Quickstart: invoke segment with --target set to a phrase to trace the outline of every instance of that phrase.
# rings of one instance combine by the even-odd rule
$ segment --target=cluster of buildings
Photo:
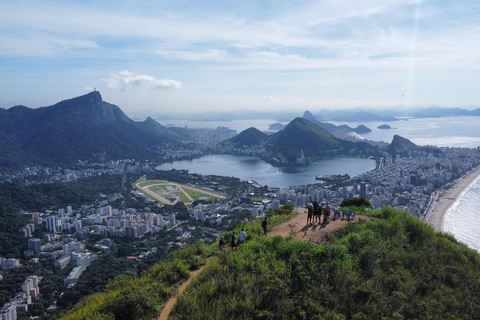
[[[338,206],[343,199],[361,196],[367,199],[375,209],[389,205],[408,212],[412,215],[419,217],[423,215],[431,195],[434,190],[459,177],[480,164],[480,149],[442,148],[440,152],[430,152],[419,150],[408,150],[405,157],[397,156],[395,158],[384,152],[380,166],[375,170],[369,171],[351,179],[349,184],[333,191],[329,186],[317,187],[312,185],[302,186],[295,186],[278,190],[272,202],[272,207],[276,207],[280,204],[289,203],[299,206],[305,206],[306,201],[328,202],[334,206]]]
[[[45,224],[47,231],[52,234],[61,233],[74,234],[77,238],[82,239],[86,237],[90,234],[101,234],[107,237],[123,237],[136,238],[147,232],[156,233],[162,230],[174,227],[176,223],[175,214],[164,215],[152,213],[148,207],[141,210],[133,208],[128,208],[124,210],[116,209],[106,203],[112,202],[121,197],[121,194],[113,194],[108,201],[102,201],[99,208],[90,208],[85,206],[74,212],[71,206],[67,206],[66,211],[63,207],[56,212],[51,212],[45,217],[47,213],[29,212],[20,211],[18,214],[27,217],[40,224]],[[38,253],[38,244],[33,243],[34,239],[29,239],[29,250],[24,252],[25,257],[28,258]],[[34,224],[29,224],[19,231],[26,237],[31,237],[34,230]],[[144,197],[143,193],[137,196]]]
[[[27,277],[22,286],[22,292],[18,292],[13,299],[12,299],[7,303],[0,309],[0,320],[17,320],[17,311],[28,311],[28,305],[32,305],[32,301],[40,299],[39,283],[43,278],[35,275]]]
[[[75,251],[70,253],[63,256],[55,262],[55,265],[61,268],[65,267],[69,262],[75,262],[75,266],[64,280],[64,286],[69,287],[67,288],[74,286],[80,279],[80,277],[87,267],[98,258],[98,255],[84,250],[80,251]]]
[[[99,257],[97,255],[85,249],[85,245],[70,238],[65,238],[62,242],[42,244],[41,239],[35,238],[28,239],[28,249],[25,253],[26,257],[37,256],[53,256],[58,259],[55,262],[55,267],[62,268],[66,267],[69,263],[74,262],[75,266],[70,273],[64,280],[64,286],[70,287],[76,284],[84,270],[94,261]],[[18,292],[10,302],[4,305],[0,312],[0,320],[9,319],[16,320],[18,311],[28,311],[28,307],[32,302],[40,298],[39,284],[43,277],[34,275],[27,277],[22,286],[22,292]],[[0,258],[1,265],[3,270],[9,270],[14,267],[20,267],[19,259],[8,259]],[[31,262],[38,262],[38,258],[33,258]],[[49,236],[44,240],[52,240]],[[53,238],[58,239],[58,237]]]
[[[74,181],[79,179],[107,174],[108,175],[119,175],[127,173],[146,174],[150,173],[152,169],[148,163],[144,163],[142,164],[131,159],[125,159],[100,163],[90,163],[86,161],[78,161],[77,169],[63,169],[58,167],[54,168],[37,166],[33,167],[26,167],[20,172],[5,174],[0,175],[0,183],[9,183],[15,180],[20,180],[26,185],[38,184],[45,183],[64,182]]]
[[[221,202],[206,204],[199,203],[197,206],[188,206],[187,211],[191,218],[214,226],[214,225],[219,226],[231,217],[239,213],[250,213],[251,217],[256,218],[262,215],[265,211],[273,207],[269,200],[265,202],[253,203],[241,203],[234,205],[230,202]],[[276,204],[280,202],[273,200]],[[280,207],[279,203],[277,207]]]

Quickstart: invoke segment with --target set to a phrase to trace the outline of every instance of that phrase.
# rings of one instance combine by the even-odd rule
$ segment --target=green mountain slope
[[[176,130],[169,129],[163,126],[154,120],[149,116],[145,121],[141,122],[134,122],[135,126],[141,129],[146,131],[151,134],[159,136],[173,140],[182,140],[186,137],[185,134],[185,130],[180,130],[183,128],[175,128]],[[180,131],[183,134],[179,134]]]
[[[298,117],[290,122],[286,128],[272,135],[269,142],[271,150],[275,153],[281,152],[285,157],[291,161],[300,155],[300,150],[304,150],[305,156],[316,156],[321,154],[326,151],[339,149],[343,149],[342,141],[336,138],[330,133],[311,122],[303,118]]]
[[[226,141],[229,141],[235,144],[240,146],[247,145],[247,146],[260,145],[262,144],[269,139],[268,135],[253,127],[252,127],[243,131],[234,137]]]
[[[104,102],[99,92],[95,91],[85,95],[60,102],[52,106],[33,109],[22,106],[16,106],[6,110],[0,108],[0,134],[2,150],[0,154],[0,166],[18,167],[24,165],[66,165],[74,163],[78,160],[102,161],[111,159],[132,158],[147,158],[155,156],[151,147],[165,142],[175,142],[179,135],[162,126],[150,118],[141,123],[137,123],[128,118],[117,106]]]

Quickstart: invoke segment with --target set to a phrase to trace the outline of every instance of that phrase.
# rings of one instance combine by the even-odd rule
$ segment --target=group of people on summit
[[[309,205],[307,201],[306,205],[308,210],[307,213],[307,224],[317,223],[321,224],[321,216],[323,212],[324,217],[323,222],[324,224],[328,224],[330,221],[331,208],[327,202],[324,208],[323,208],[321,202],[320,204],[316,201],[314,201],[310,198],[312,205]]]
[[[310,198],[311,204],[310,206],[308,202],[306,203],[307,209],[307,224],[316,224],[314,223],[322,224],[321,215],[324,214],[323,223],[327,225],[330,221],[331,208],[328,202],[326,204],[324,208],[321,203],[314,201]],[[236,248],[238,244],[235,232],[232,232],[230,244],[232,248]],[[266,216],[261,224],[265,236],[267,234],[267,230],[268,222]],[[244,228],[242,228],[239,235],[239,240],[240,244],[244,242],[246,234]],[[222,249],[225,244],[224,236],[222,236],[219,242],[219,248]]]

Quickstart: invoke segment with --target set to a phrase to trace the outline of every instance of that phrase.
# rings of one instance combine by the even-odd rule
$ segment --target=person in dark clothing
[[[225,245],[224,239],[223,235],[220,239],[219,244],[219,249],[222,250],[224,245]]]
[[[234,248],[237,246],[237,241],[235,235],[235,233],[232,233],[231,242],[231,247]]]
[[[308,203],[306,203],[307,207],[307,224],[311,224],[312,222],[313,209],[312,206],[308,205]]]
[[[262,226],[264,233],[264,235],[267,235],[267,230],[268,222],[266,216],[262,222]]]
[[[321,218],[323,212],[324,215],[324,222],[325,220],[325,213],[321,203],[318,206],[318,223],[321,224]]]

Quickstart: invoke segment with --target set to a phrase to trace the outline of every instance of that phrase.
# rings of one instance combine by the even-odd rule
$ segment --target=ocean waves
[[[444,218],[443,227],[443,231],[454,235],[456,239],[473,249],[480,252],[480,176],[466,189],[448,210]]]

